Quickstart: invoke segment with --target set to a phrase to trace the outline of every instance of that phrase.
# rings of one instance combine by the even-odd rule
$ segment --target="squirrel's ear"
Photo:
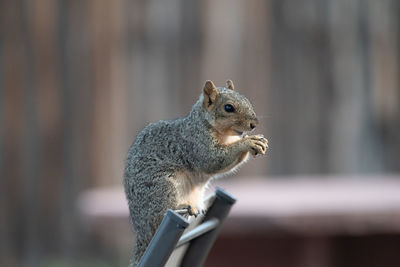
[[[231,80],[227,80],[226,83],[227,86],[225,87],[232,90],[234,90],[234,85],[232,81]]]
[[[212,81],[208,80],[207,80],[204,87],[203,92],[203,98],[204,96],[203,102],[203,106],[208,110],[210,110],[215,104],[218,94],[217,88],[215,86]]]

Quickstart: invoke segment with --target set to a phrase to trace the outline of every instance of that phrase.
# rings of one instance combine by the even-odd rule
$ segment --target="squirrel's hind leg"
[[[186,215],[187,214],[191,216],[195,216],[196,217],[201,214],[202,211],[198,210],[197,208],[192,206],[188,204],[182,204],[178,206],[177,210],[179,210],[182,215]]]
[[[139,262],[152,238],[157,230],[167,210],[176,208],[176,196],[173,185],[163,176],[156,176],[149,179],[137,179],[135,186],[140,188],[139,192],[141,192],[140,196],[136,196],[132,200],[135,206],[132,212],[134,227],[136,234],[136,245],[132,261],[131,266],[136,266]]]

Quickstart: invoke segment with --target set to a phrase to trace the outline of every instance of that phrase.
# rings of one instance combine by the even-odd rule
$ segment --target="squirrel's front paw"
[[[196,208],[189,205],[187,208],[188,212],[189,215],[197,217],[200,213],[200,211]]]
[[[254,135],[252,136],[245,136],[246,142],[248,142],[249,146],[249,152],[254,156],[260,154],[264,155],[265,154],[268,147],[268,140],[262,135]]]
[[[181,209],[183,209],[187,211],[187,214],[191,215],[189,216],[193,216],[197,217],[200,213],[200,211],[196,208],[190,205],[182,205],[178,208]]]

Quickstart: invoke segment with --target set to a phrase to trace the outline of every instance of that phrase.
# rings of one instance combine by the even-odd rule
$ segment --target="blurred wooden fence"
[[[271,12],[271,78],[268,108],[272,110],[272,117],[269,123],[272,148],[277,147],[271,154],[271,171],[275,173],[319,173],[323,172],[358,173],[398,171],[400,167],[398,154],[400,135],[399,104],[400,99],[399,78],[399,3],[395,1],[311,1],[272,1],[270,6]]]
[[[396,172],[400,170],[399,12],[400,4],[394,0],[339,1],[323,0],[188,1],[180,0],[154,1],[102,1],[2,0],[0,4],[0,174],[0,266],[37,266],[50,256],[72,260],[87,255],[93,248],[90,238],[83,230],[76,212],[76,197],[82,190],[94,186],[121,184],[124,155],[136,133],[148,122],[185,115],[200,93],[204,80],[211,79],[221,86],[228,77],[235,82],[236,87],[253,101],[262,123],[257,132],[265,133],[271,144],[270,154],[265,158],[250,162],[242,170],[242,174],[251,175],[343,172],[347,173]]]

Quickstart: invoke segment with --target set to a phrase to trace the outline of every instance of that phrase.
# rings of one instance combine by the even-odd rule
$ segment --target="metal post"
[[[176,245],[183,232],[189,223],[186,219],[173,211],[169,209],[165,215],[159,227],[146,250],[139,263],[138,266],[143,267],[161,267],[165,265]]]
[[[210,250],[212,247],[218,235],[224,220],[227,216],[233,204],[235,203],[236,199],[232,196],[223,190],[217,187],[216,193],[216,197],[213,203],[210,207],[205,216],[204,221],[209,220],[216,217],[219,221],[219,225],[214,229],[196,238],[191,241],[183,259],[181,263],[181,267],[193,267],[202,266],[204,263]]]
[[[204,234],[216,228],[219,224],[219,220],[215,218],[213,218],[199,225],[192,230],[184,234],[180,239],[176,247],[177,248]]]

